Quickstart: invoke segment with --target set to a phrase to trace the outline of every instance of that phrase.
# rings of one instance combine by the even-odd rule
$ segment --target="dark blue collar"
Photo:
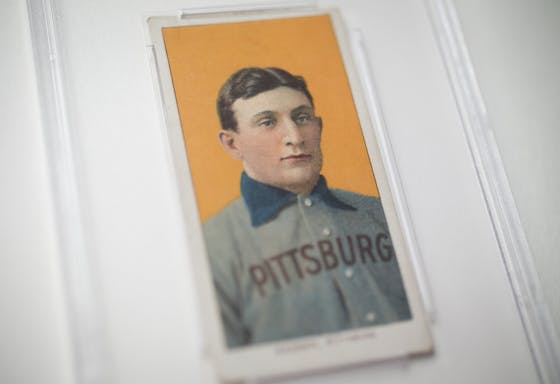
[[[273,219],[286,206],[296,202],[297,198],[296,194],[273,186],[256,181],[243,172],[241,178],[241,192],[250,214],[253,227],[259,226]],[[321,175],[319,180],[309,196],[315,196],[323,201],[328,205],[332,207],[347,210],[355,210],[357,209],[339,200],[331,191],[328,187],[325,178]]]

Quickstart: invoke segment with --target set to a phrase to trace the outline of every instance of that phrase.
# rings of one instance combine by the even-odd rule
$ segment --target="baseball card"
[[[225,382],[285,375],[432,352],[432,340],[412,264],[396,210],[358,74],[354,68],[340,16],[336,11],[283,9],[266,11],[198,12],[148,18],[148,26],[169,146],[181,199],[190,261],[195,271],[208,350],[220,378]]]

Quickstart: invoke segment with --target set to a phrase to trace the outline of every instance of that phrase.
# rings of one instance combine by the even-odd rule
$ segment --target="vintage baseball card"
[[[416,279],[387,179],[384,166],[362,91],[362,85],[351,58],[341,19],[336,11],[284,9],[267,11],[197,12],[148,18],[150,38],[169,146],[180,194],[189,248],[188,258],[195,270],[208,349],[221,379],[225,382],[278,376],[432,352],[432,341]]]

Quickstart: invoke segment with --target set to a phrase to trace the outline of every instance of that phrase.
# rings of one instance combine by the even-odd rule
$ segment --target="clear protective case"
[[[239,8],[234,11],[215,9],[147,19],[155,59],[154,68],[178,183],[183,186],[181,196],[184,219],[191,237],[189,248],[203,305],[201,312],[206,321],[206,333],[212,358],[217,363],[218,375],[226,381],[286,375],[364,362],[429,353],[433,349],[420,292],[427,292],[418,254],[409,256],[417,248],[400,191],[389,146],[379,144],[363,91],[363,80],[356,70],[342,19],[333,9],[295,8],[260,10]],[[222,117],[220,132],[214,105],[218,90],[225,100],[235,97],[231,107],[237,128],[229,129]],[[314,180],[320,173],[325,176],[330,189],[348,208],[337,206],[322,197]],[[255,221],[284,197],[268,202],[270,196],[285,195],[292,196],[280,209],[261,222]],[[244,166],[241,189],[243,199],[239,198],[240,163]],[[385,134],[378,111],[377,134]],[[306,88],[293,76],[304,76]],[[231,75],[232,85],[220,86]],[[363,219],[364,214],[372,215],[373,221]],[[370,102],[379,104],[372,92]],[[284,119],[284,107],[291,117]]]
[[[114,9],[114,18],[107,13],[105,27],[95,24],[112,8],[91,9],[82,15],[70,2],[28,1],[37,75],[57,213],[61,258],[66,278],[66,290],[78,381],[85,383],[117,382],[123,368],[123,354],[130,340],[124,320],[116,315],[135,289],[145,293],[143,298],[130,303],[129,317],[150,313],[156,308],[166,313],[171,303],[158,307],[155,303],[173,289],[164,284],[166,292],[137,286],[140,282],[158,283],[179,278],[171,273],[172,257],[156,259],[152,255],[181,250],[187,254],[183,278],[187,280],[190,334],[189,364],[201,371],[193,381],[211,381],[223,374],[212,369],[220,343],[217,307],[212,310],[210,274],[192,266],[193,241],[203,250],[200,222],[188,175],[187,159],[176,161],[185,150],[181,133],[168,129],[171,104],[165,97],[171,90],[161,78],[161,53],[141,36],[147,18],[172,14],[179,21],[210,19],[219,23],[224,12],[235,18],[245,13],[257,20],[270,13],[321,13],[330,8],[312,3],[262,3],[245,7],[231,5],[218,8],[188,8],[171,1],[164,4],[129,4],[128,10]],[[407,159],[407,134],[422,141],[422,135],[400,129],[398,113],[422,116],[411,103],[400,105],[385,82],[395,77],[377,54],[388,51],[384,45],[403,48],[392,36],[372,38],[374,32],[391,28],[383,24],[361,26],[366,32],[352,29],[340,43],[346,60],[353,62],[350,75],[352,87],[359,87],[358,108],[362,124],[372,124],[364,133],[369,148],[379,148],[374,165],[383,164],[382,188],[389,197],[391,229],[398,228],[399,242],[410,258],[409,278],[417,282],[418,311],[426,312],[432,323],[436,350],[452,361],[462,350],[469,351],[469,340],[487,334],[500,338],[504,346],[527,342],[533,368],[540,383],[558,382],[558,345],[540,292],[532,260],[486,116],[473,71],[451,3],[445,0],[432,0],[425,3],[447,75],[429,74],[435,81],[445,77],[454,96],[454,104],[440,105],[444,114],[456,108],[464,136],[445,136],[427,127],[421,127],[438,142],[434,148],[468,148],[470,165],[444,151],[431,157],[416,147],[409,156],[425,155],[426,167]],[[476,184],[470,195],[456,195],[471,198],[480,187],[484,200],[460,203],[485,213],[492,224],[485,227],[485,218],[467,218],[482,229],[463,244],[453,243],[455,228],[463,228],[459,213],[432,212],[429,221],[417,196],[424,196],[416,175],[423,171],[434,186],[439,181],[426,170],[438,169],[442,178],[447,172],[440,164],[447,163],[462,180],[470,180],[469,166],[476,171]],[[252,375],[250,363],[230,377],[246,379],[296,373],[382,358],[382,354],[333,361],[326,352],[295,368],[275,364],[271,356]],[[460,278],[472,263],[460,259],[448,264],[438,253],[453,249],[459,254],[498,254],[501,259],[481,259],[481,273],[488,277],[508,276],[482,285],[483,297],[472,282]],[[151,233],[156,225],[134,228],[134,211],[142,211],[147,220],[161,220],[154,207],[180,210],[184,216],[168,220],[181,227],[180,231],[168,224],[156,241],[137,240],[134,235]],[[144,182],[129,176],[148,173],[153,162],[140,160],[140,165],[123,161],[120,156],[138,160],[150,144],[162,150],[169,159],[162,168],[169,172],[170,183],[165,177]],[[463,308],[488,313],[489,322],[469,328],[463,313],[454,318],[454,300],[463,301]],[[126,120],[141,127],[140,134],[127,127],[121,133],[109,132],[120,140],[100,138],[93,133],[96,125],[113,128],[112,120],[126,125]],[[419,5],[403,5],[410,13],[385,8],[377,3],[371,7],[406,29],[405,20]],[[498,296],[504,289],[513,294],[516,319],[491,312],[491,304],[508,310],[506,296]],[[422,358],[434,377],[446,377],[446,368],[437,356]],[[141,192],[135,200],[134,187],[149,188],[156,180],[168,184],[171,191]],[[129,195],[134,204],[125,212],[114,213],[114,202]],[[497,334],[500,318],[505,329],[515,331],[519,320],[523,332],[514,337]],[[424,62],[400,64],[404,83],[407,70],[417,74]],[[115,47],[115,38],[124,47],[134,47],[132,57],[123,58]],[[81,71],[81,55],[91,56],[99,65]],[[482,354],[481,361],[472,356],[473,365],[466,368],[475,381],[477,365],[490,358]],[[162,355],[170,362],[178,353],[158,343],[153,350],[170,352]],[[466,327],[467,336],[455,345],[452,329]],[[107,162],[86,146],[92,143],[98,151],[109,145]],[[493,355],[492,366],[501,371],[509,362]],[[136,242],[155,248],[149,255],[132,245]],[[118,249],[144,256],[139,260],[125,254],[119,263]],[[114,223],[109,211],[133,232],[134,236]],[[149,143],[159,123],[162,140]],[[157,78],[152,100],[145,85]],[[162,203],[161,196],[177,196],[178,203]],[[481,250],[476,244],[494,244],[496,252]],[[122,87],[113,90],[124,98],[112,100],[112,81]],[[121,23],[126,32],[117,35],[111,23]],[[449,191],[456,191],[452,180],[439,185]],[[407,371],[399,365],[394,372],[404,380]],[[189,245],[169,248],[164,239]],[[432,230],[442,230],[438,249]],[[143,105],[150,111],[129,108],[131,103]],[[140,309],[140,300],[153,304],[152,308]],[[336,3],[344,19],[347,5]],[[126,73],[127,64],[143,63],[147,68],[132,64],[133,71]],[[206,326],[211,329],[202,338],[197,331]],[[435,207],[431,193],[424,206]],[[431,57],[431,47],[421,46],[425,55]],[[419,100],[418,104],[430,113],[430,106]],[[134,94],[136,84],[142,85],[139,97]],[[449,194],[439,197],[444,208]],[[426,82],[424,92],[436,94]],[[148,115],[149,124],[135,119]],[[441,223],[451,216],[448,229]],[[114,240],[104,227],[116,232]],[[372,52],[372,39],[380,45]],[[106,95],[110,102],[92,96]],[[82,21],[93,29],[79,28]],[[148,323],[140,330],[153,331]],[[124,170],[115,174],[114,165]],[[475,293],[476,302],[466,295]],[[74,40],[77,35],[91,39]],[[112,53],[104,56],[105,47]]]

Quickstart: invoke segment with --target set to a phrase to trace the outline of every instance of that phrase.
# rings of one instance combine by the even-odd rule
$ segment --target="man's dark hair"
[[[239,98],[248,99],[261,93],[267,91],[283,86],[291,88],[304,93],[309,100],[312,106],[314,106],[312,97],[307,87],[307,85],[303,77],[292,74],[283,69],[271,67],[267,68],[249,67],[240,70],[231,75],[221,88],[218,95],[217,102],[217,109],[222,128],[225,130],[237,131],[237,124],[232,107],[233,103]]]

